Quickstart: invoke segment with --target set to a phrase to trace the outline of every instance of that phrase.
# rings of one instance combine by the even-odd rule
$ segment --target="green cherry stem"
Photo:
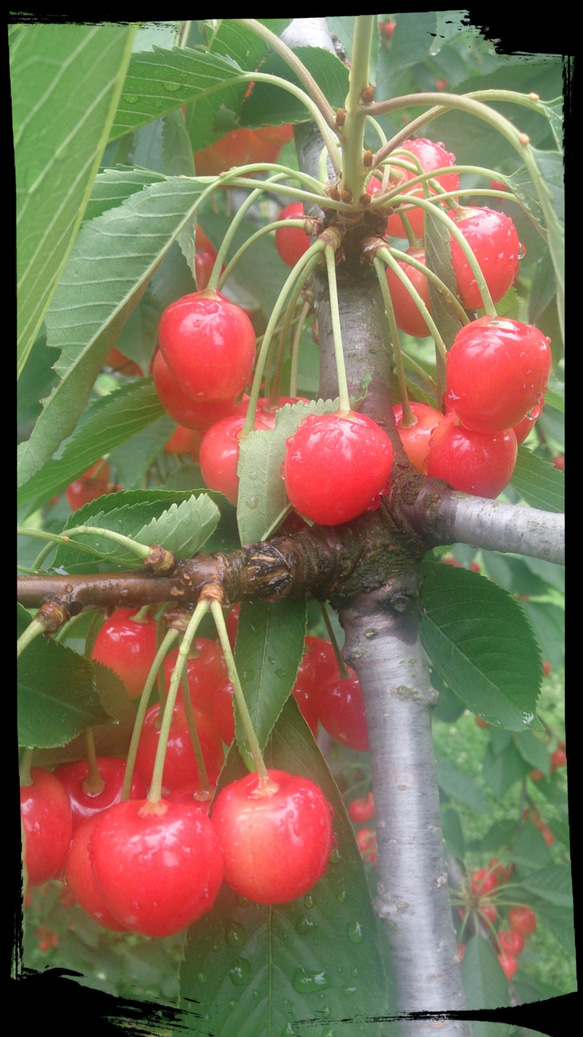
[[[150,788],[148,794],[149,802],[156,804],[162,797],[162,784],[165,756],[174,710],[183,670],[187,663],[190,647],[202,620],[209,610],[210,605],[207,598],[201,598],[197,604],[191,617],[179,648],[177,662],[171,676],[161,724],[158,744],[155,757]]]
[[[182,690],[182,699],[184,706],[186,721],[192,746],[200,783],[200,788],[195,795],[195,798],[208,799],[211,795],[211,788],[206,765],[199,738],[194,711],[190,694],[188,674],[188,669],[186,665],[182,672],[180,682]]]
[[[129,798],[136,757],[144,719],[149,703],[152,690],[156,681],[165,657],[178,636],[178,631],[170,628],[166,633],[159,646],[141,694],[137,709],[130,743],[127,754],[127,760],[121,797],[123,801]]]
[[[389,326],[399,389],[403,412],[403,420],[408,424],[414,424],[414,416],[410,408],[408,392],[403,362],[403,353],[401,349],[400,336],[396,321],[393,304],[387,282],[385,266],[382,260],[383,254],[387,249],[381,248],[375,255],[373,262],[382,295]]]
[[[327,244],[325,250],[325,255],[328,279],[330,300],[332,328],[339,395],[339,414],[350,414],[351,407],[343,347],[337,286],[336,267],[336,248],[331,244]]]
[[[225,660],[229,679],[232,683],[235,702],[241,719],[253,761],[254,768],[260,779],[260,785],[267,785],[269,781],[268,773],[253,725],[237,670],[220,600],[212,598],[210,606]]]
[[[88,764],[88,773],[82,782],[82,786],[83,792],[89,795],[97,795],[104,791],[105,783],[99,772],[97,761],[97,757],[93,728],[88,728],[85,733],[86,753]]]
[[[364,132],[367,119],[367,115],[361,100],[364,92],[369,86],[369,77],[370,57],[373,34],[376,29],[376,18],[370,15],[357,17],[354,22],[354,32],[349,79],[349,88],[345,103],[346,117],[342,132],[342,187],[356,199],[360,198],[364,190],[365,172],[363,161]]]

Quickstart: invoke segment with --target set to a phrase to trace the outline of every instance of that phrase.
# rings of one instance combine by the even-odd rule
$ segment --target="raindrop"
[[[179,90],[182,84],[178,82],[174,81],[170,81],[165,83],[164,82],[164,87],[170,92],[175,92]]]
[[[292,984],[296,991],[303,993],[325,989],[330,986],[330,978],[324,970],[314,971],[307,970],[302,967],[298,967],[295,971],[292,978]]]
[[[314,907],[314,900],[312,896],[313,895],[308,894],[303,898],[304,905],[308,910]]]
[[[295,926],[297,932],[303,935],[314,930],[316,927],[315,923],[307,916],[304,916],[300,919],[299,919]]]
[[[241,986],[248,982],[251,976],[252,970],[250,962],[240,957],[229,970],[229,975],[232,982],[235,986]]]
[[[227,943],[232,946],[238,946],[245,942],[246,936],[245,929],[239,923],[231,921],[225,926],[225,939]]]
[[[362,943],[364,939],[361,922],[357,921],[353,921],[347,924],[347,934],[352,943]]]

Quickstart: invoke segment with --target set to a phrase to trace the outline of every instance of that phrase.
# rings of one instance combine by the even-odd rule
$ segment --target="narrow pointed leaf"
[[[80,232],[46,318],[49,345],[61,350],[61,355],[54,367],[62,380],[46,401],[30,440],[21,446],[18,485],[32,477],[72,431],[84,409],[98,373],[108,352],[133,309],[143,294],[155,270],[188,221],[192,220],[204,186],[197,181],[179,177],[145,187],[117,207],[86,223]]]
[[[19,26],[11,35],[10,63],[17,215],[18,349],[18,371],[22,370],[73,245],[105,147],[129,61],[135,27],[130,24],[53,24],[41,22]]]

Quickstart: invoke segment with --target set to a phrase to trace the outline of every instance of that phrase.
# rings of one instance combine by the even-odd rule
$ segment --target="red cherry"
[[[375,806],[373,793],[370,790],[366,798],[359,797],[353,800],[348,807],[348,812],[349,816],[354,823],[359,824],[371,820],[375,815]]]
[[[208,714],[212,714],[213,708],[213,699],[216,686],[227,678],[227,669],[221,647],[217,642],[209,638],[200,637],[195,639],[187,663],[188,682],[191,700],[194,706]],[[178,657],[178,647],[169,652],[165,658],[164,665],[166,683],[168,688]]]
[[[105,619],[96,638],[92,653],[92,658],[113,670],[125,684],[126,690],[130,698],[136,698],[140,696],[157,652],[157,622],[151,614],[143,618],[136,618],[139,610],[120,608],[115,610],[110,617]]]
[[[288,227],[280,227],[275,230],[275,246],[280,257],[287,266],[293,267],[310,246],[311,239],[302,228]],[[282,209],[278,216],[278,220],[293,219],[303,219],[305,215],[304,207],[302,202],[293,202]]]
[[[222,883],[223,871],[221,847],[212,821],[198,806],[184,802],[173,803],[163,800],[153,803],[147,800],[128,800],[108,809],[99,819],[89,841],[89,852],[95,878],[107,906],[119,923],[129,930],[157,938],[180,932],[210,910]]]
[[[532,430],[542,411],[544,404],[544,399],[541,399],[540,405],[536,405],[532,409],[518,424],[514,426],[514,430],[517,440],[518,445],[524,442]]]
[[[196,152],[194,158],[196,172],[198,176],[218,175],[234,166],[246,164],[251,161],[250,154],[251,131],[246,128],[232,130],[214,143]]]
[[[484,918],[493,924],[496,922],[498,914],[496,906],[491,902],[487,902],[485,903],[480,903],[479,912]]]
[[[326,871],[333,842],[332,823],[332,808],[317,785],[308,778],[292,775],[280,770],[269,770],[269,786],[263,789],[255,772],[224,787],[213,805],[212,816],[224,852],[225,880],[238,894],[258,903],[276,904],[291,901],[308,892]]]
[[[361,687],[355,672],[349,668],[349,676],[344,678],[338,677],[330,679],[321,691],[318,701],[318,711],[320,722],[332,738],[348,748],[358,751],[369,751],[369,742],[367,724]]]
[[[172,418],[180,425],[192,430],[199,430],[208,428],[217,421],[233,413],[235,406],[235,397],[228,400],[204,402],[195,401],[185,394],[177,380],[172,374],[160,350],[156,350],[152,364],[152,375],[156,391],[161,405]]]
[[[423,338],[431,333],[415,302],[407,288],[392,268],[387,265],[386,272],[387,283],[393,304],[397,327],[405,333],[417,338]],[[428,278],[412,265],[399,259],[398,265],[405,274],[428,308],[430,303]],[[425,265],[425,250],[417,247],[410,247],[407,251],[408,255]]]
[[[517,452],[516,436],[511,428],[489,435],[467,429],[462,425],[454,412],[450,412],[432,433],[427,458],[427,474],[431,477],[442,479],[454,489],[474,495],[492,499],[496,498],[509,483],[515,467]]]
[[[115,371],[119,371],[125,375],[136,375],[142,377],[143,373],[141,367],[122,353],[117,347],[112,347],[103,364]]]
[[[20,808],[23,833],[26,883],[28,887],[38,886],[51,879],[59,877],[63,869],[72,835],[73,823],[69,798],[63,785],[53,773],[42,767],[32,767],[30,773],[32,784],[20,786]]]
[[[530,935],[535,931],[537,924],[537,917],[535,911],[525,906],[516,906],[509,909],[508,917],[509,923],[512,929],[524,936]]]
[[[479,869],[472,874],[470,880],[470,885],[473,895],[480,896],[490,892],[498,886],[498,878],[492,869]]]
[[[550,340],[536,327],[508,318],[484,316],[461,327],[447,355],[445,404],[448,409],[454,410],[466,428],[485,433],[494,433],[514,427],[535,407],[540,405],[545,395],[552,366]]]
[[[204,481],[210,489],[223,493],[234,506],[237,502],[239,489],[239,479],[237,472],[239,458],[240,436],[246,419],[244,415],[236,414],[218,421],[206,430],[202,440],[199,455],[199,462]],[[271,421],[258,413],[255,417],[254,430],[273,428]]]
[[[201,784],[183,703],[178,700],[174,708],[166,752],[163,775],[163,786],[164,794],[186,784]],[[160,703],[156,703],[146,711],[137,751],[135,764],[147,787],[150,786],[160,733],[161,711]],[[204,761],[211,784],[215,783],[223,763],[224,757],[223,745],[213,719],[209,714],[193,706],[196,727]]]
[[[408,139],[393,153],[393,157],[399,157],[411,161],[411,153],[418,160],[423,171],[427,172],[454,165],[456,160],[454,155],[446,151],[444,145],[424,138]],[[424,210],[420,207],[408,208],[403,204],[396,208],[404,212],[416,237],[422,240],[424,233]],[[407,233],[398,211],[388,217],[386,229],[388,235],[401,238],[407,237]],[[445,191],[456,191],[459,187],[459,177],[457,173],[443,173],[435,179]],[[417,173],[399,166],[392,169],[391,187],[397,177],[404,182],[416,177]],[[425,188],[420,184],[404,191],[415,197],[425,197]],[[430,194],[436,193],[430,188]]]
[[[235,735],[234,693],[234,689],[231,681],[227,678],[216,686],[213,698],[213,709],[212,713],[215,725],[223,742],[227,745],[231,744]]]
[[[99,460],[66,488],[66,497],[72,511],[76,510],[83,505],[100,497],[116,488],[110,481],[110,466],[105,460]]]
[[[271,145],[279,145],[280,147],[294,139],[294,126],[291,124],[285,124],[280,126],[268,126],[255,129],[254,133],[259,139]]]
[[[508,956],[516,958],[522,953],[525,945],[524,937],[517,931],[513,929],[507,929],[499,932],[497,936],[498,941],[502,954]]]
[[[97,770],[104,787],[92,790],[89,778],[89,764],[88,759],[62,764],[55,769],[54,774],[62,783],[69,797],[72,812],[73,830],[86,820],[121,800],[122,789],[126,768],[126,761],[120,758],[100,756],[96,761]],[[133,773],[130,792],[130,798],[142,798],[146,796],[146,788],[143,780],[139,774]]]
[[[287,495],[294,508],[304,517],[322,525],[335,525],[350,521],[369,509],[378,506],[381,495],[388,490],[394,453],[389,437],[372,419],[356,412],[308,416],[287,441],[283,472]]]
[[[499,954],[498,959],[503,970],[508,980],[512,980],[518,968],[518,961],[514,957],[509,955]]]
[[[378,23],[379,32],[387,39],[391,39],[394,33],[396,25],[396,22],[391,20],[386,20],[386,21]]]
[[[494,303],[501,301],[514,283],[517,275],[521,248],[516,228],[511,218],[502,211],[485,208],[469,207],[457,212],[454,221],[475,254]],[[459,294],[463,307],[471,310],[482,309],[484,304],[470,265],[459,243],[452,237],[451,246],[451,257]]]
[[[199,430],[187,428],[178,424],[173,433],[166,442],[165,447],[166,452],[176,454],[180,456],[190,456],[193,461],[197,461],[199,454],[201,435]]]
[[[445,419],[443,413],[435,408],[421,402],[411,401],[409,405],[413,415],[417,420],[415,424],[407,426],[403,426],[403,404],[397,404],[393,407],[393,411],[398,432],[408,458],[415,468],[422,473],[426,474],[427,468],[427,458],[432,431]]]
[[[245,311],[215,291],[207,289],[180,297],[163,311],[158,326],[158,340],[161,352],[172,374],[178,381],[183,392],[197,402],[221,401],[230,400],[243,391],[250,377],[255,359],[255,330]]]
[[[550,770],[552,774],[558,769],[565,767],[567,762],[566,753],[564,748],[559,748],[550,754]]]
[[[111,931],[126,931],[126,927],[115,918],[106,904],[101,891],[96,881],[89,854],[89,843],[94,829],[101,816],[99,812],[80,823],[74,831],[64,869],[63,877],[66,885],[85,912],[102,926]]]
[[[366,862],[371,863],[375,868],[377,861],[377,836],[374,830],[367,827],[362,827],[356,834],[356,839],[362,859]]]

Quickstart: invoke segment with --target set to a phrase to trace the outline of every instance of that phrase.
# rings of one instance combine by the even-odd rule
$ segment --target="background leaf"
[[[422,566],[424,611],[420,626],[421,637],[432,664],[467,707],[490,723],[518,731],[533,722],[543,669],[540,650],[530,624],[516,601],[490,581],[473,571],[426,561]]]
[[[126,72],[136,28],[130,24],[97,25],[40,23],[21,25],[10,34],[10,65],[16,185],[17,265],[17,367],[22,370],[73,245],[107,139]]]

